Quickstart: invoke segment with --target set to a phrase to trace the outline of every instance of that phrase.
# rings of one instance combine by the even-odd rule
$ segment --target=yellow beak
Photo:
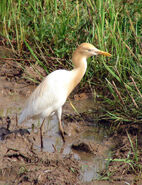
[[[110,53],[99,50],[97,53],[101,55],[107,56],[111,57],[109,56],[112,56]]]

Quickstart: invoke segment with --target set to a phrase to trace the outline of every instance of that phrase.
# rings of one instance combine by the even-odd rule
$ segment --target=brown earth
[[[6,117],[0,117],[1,130],[3,129],[4,133],[7,132],[4,136],[3,141],[0,142],[0,184],[19,184],[23,185],[34,184],[81,184],[86,184],[86,183],[81,182],[79,178],[80,172],[80,162],[76,160],[70,155],[63,156],[54,148],[54,153],[43,152],[39,150],[35,150],[33,147],[35,140],[37,140],[37,136],[35,133],[22,130],[21,132],[17,126],[17,122],[15,117],[10,118]],[[142,153],[141,149],[142,143],[141,141],[142,131],[141,125],[134,125],[120,125],[117,131],[114,132],[109,139],[108,143],[109,142],[113,143],[112,152],[112,159],[108,164],[108,168],[100,173],[102,176],[101,181],[93,181],[87,184],[96,184],[101,185],[114,184],[119,185],[123,184],[140,185],[142,184],[142,175],[141,171],[142,167]],[[28,80],[23,79],[27,73],[32,73],[34,76],[34,71],[30,66],[26,65],[25,70],[21,69],[20,64],[13,60],[9,59],[6,60],[0,59],[0,77],[10,81],[11,86],[16,87],[18,82],[22,87],[24,83],[27,87]],[[86,142],[83,143],[79,141],[72,145],[72,147],[77,150],[83,151],[94,154],[94,155],[101,154],[102,148]],[[18,90],[13,88],[9,86],[9,88],[0,89],[0,93],[6,96],[7,94],[14,93],[20,94],[26,96],[27,96],[32,92],[27,92],[27,89],[21,91],[20,88]],[[72,133],[74,137],[83,131],[76,126],[78,125],[72,123],[72,127],[70,129],[74,131],[66,130]],[[86,98],[86,94],[76,95],[75,97],[77,100]],[[8,49],[4,55],[7,57],[11,57],[11,51]],[[45,77],[45,73],[38,66],[34,66],[42,73]],[[13,122],[9,129],[8,122],[9,119]],[[39,81],[39,77],[35,73],[35,79]],[[78,117],[75,122],[79,122]],[[65,128],[69,130],[69,127]],[[15,132],[16,128],[18,130]],[[1,53],[1,47],[0,50]]]
[[[60,153],[56,152],[51,154],[46,152],[41,152],[33,149],[33,142],[34,138],[31,133],[30,135],[25,133],[23,136],[18,133],[17,134],[14,133],[7,135],[5,139],[0,145],[0,183],[3,182],[6,184],[74,184],[78,182],[79,184],[79,178],[78,180],[79,172],[79,165],[77,161],[72,158],[72,156],[61,157]]]

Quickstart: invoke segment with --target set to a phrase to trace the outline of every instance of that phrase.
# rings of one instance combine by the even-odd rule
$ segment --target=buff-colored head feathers
[[[80,44],[76,50],[76,52],[80,53],[88,58],[88,57],[96,55],[97,55],[111,56],[111,54],[107,52],[102,51],[98,49],[91,44],[87,43],[82,43],[81,46]]]

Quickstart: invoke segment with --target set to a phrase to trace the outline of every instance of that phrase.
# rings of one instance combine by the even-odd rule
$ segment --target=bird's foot
[[[68,136],[66,135],[68,135],[64,130],[64,135]]]
[[[65,136],[68,134],[64,131],[62,132],[61,130],[60,132],[61,136],[63,140],[64,143],[65,141]]]
[[[62,137],[64,144],[65,142],[65,138],[64,133],[61,132],[61,137]]]

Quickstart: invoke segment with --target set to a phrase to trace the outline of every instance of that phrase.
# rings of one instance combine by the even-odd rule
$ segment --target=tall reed
[[[66,68],[72,68],[70,60],[72,52],[77,45],[83,42],[89,42],[93,44],[98,48],[103,50],[108,51],[113,55],[110,59],[101,57],[95,58],[88,65],[87,73],[81,85],[82,86],[87,83],[98,92],[99,96],[103,96],[104,102],[114,108],[106,111],[106,117],[110,119],[130,121],[140,121],[142,118],[141,108],[142,108],[142,56],[141,41],[140,43],[142,22],[141,13],[141,1],[126,1],[120,0],[116,1],[112,0],[83,0],[81,1],[77,0],[71,1],[73,0],[28,0],[30,1],[22,0],[1,0],[0,5],[0,30],[1,36],[7,39],[6,44],[10,46],[17,55],[21,56],[25,55],[25,51],[29,51],[31,59],[32,57],[48,74],[51,70],[50,69],[51,66],[46,59],[48,57],[55,57],[56,62],[52,64],[52,69],[56,69],[62,64]],[[61,62],[59,58],[66,59]]]

